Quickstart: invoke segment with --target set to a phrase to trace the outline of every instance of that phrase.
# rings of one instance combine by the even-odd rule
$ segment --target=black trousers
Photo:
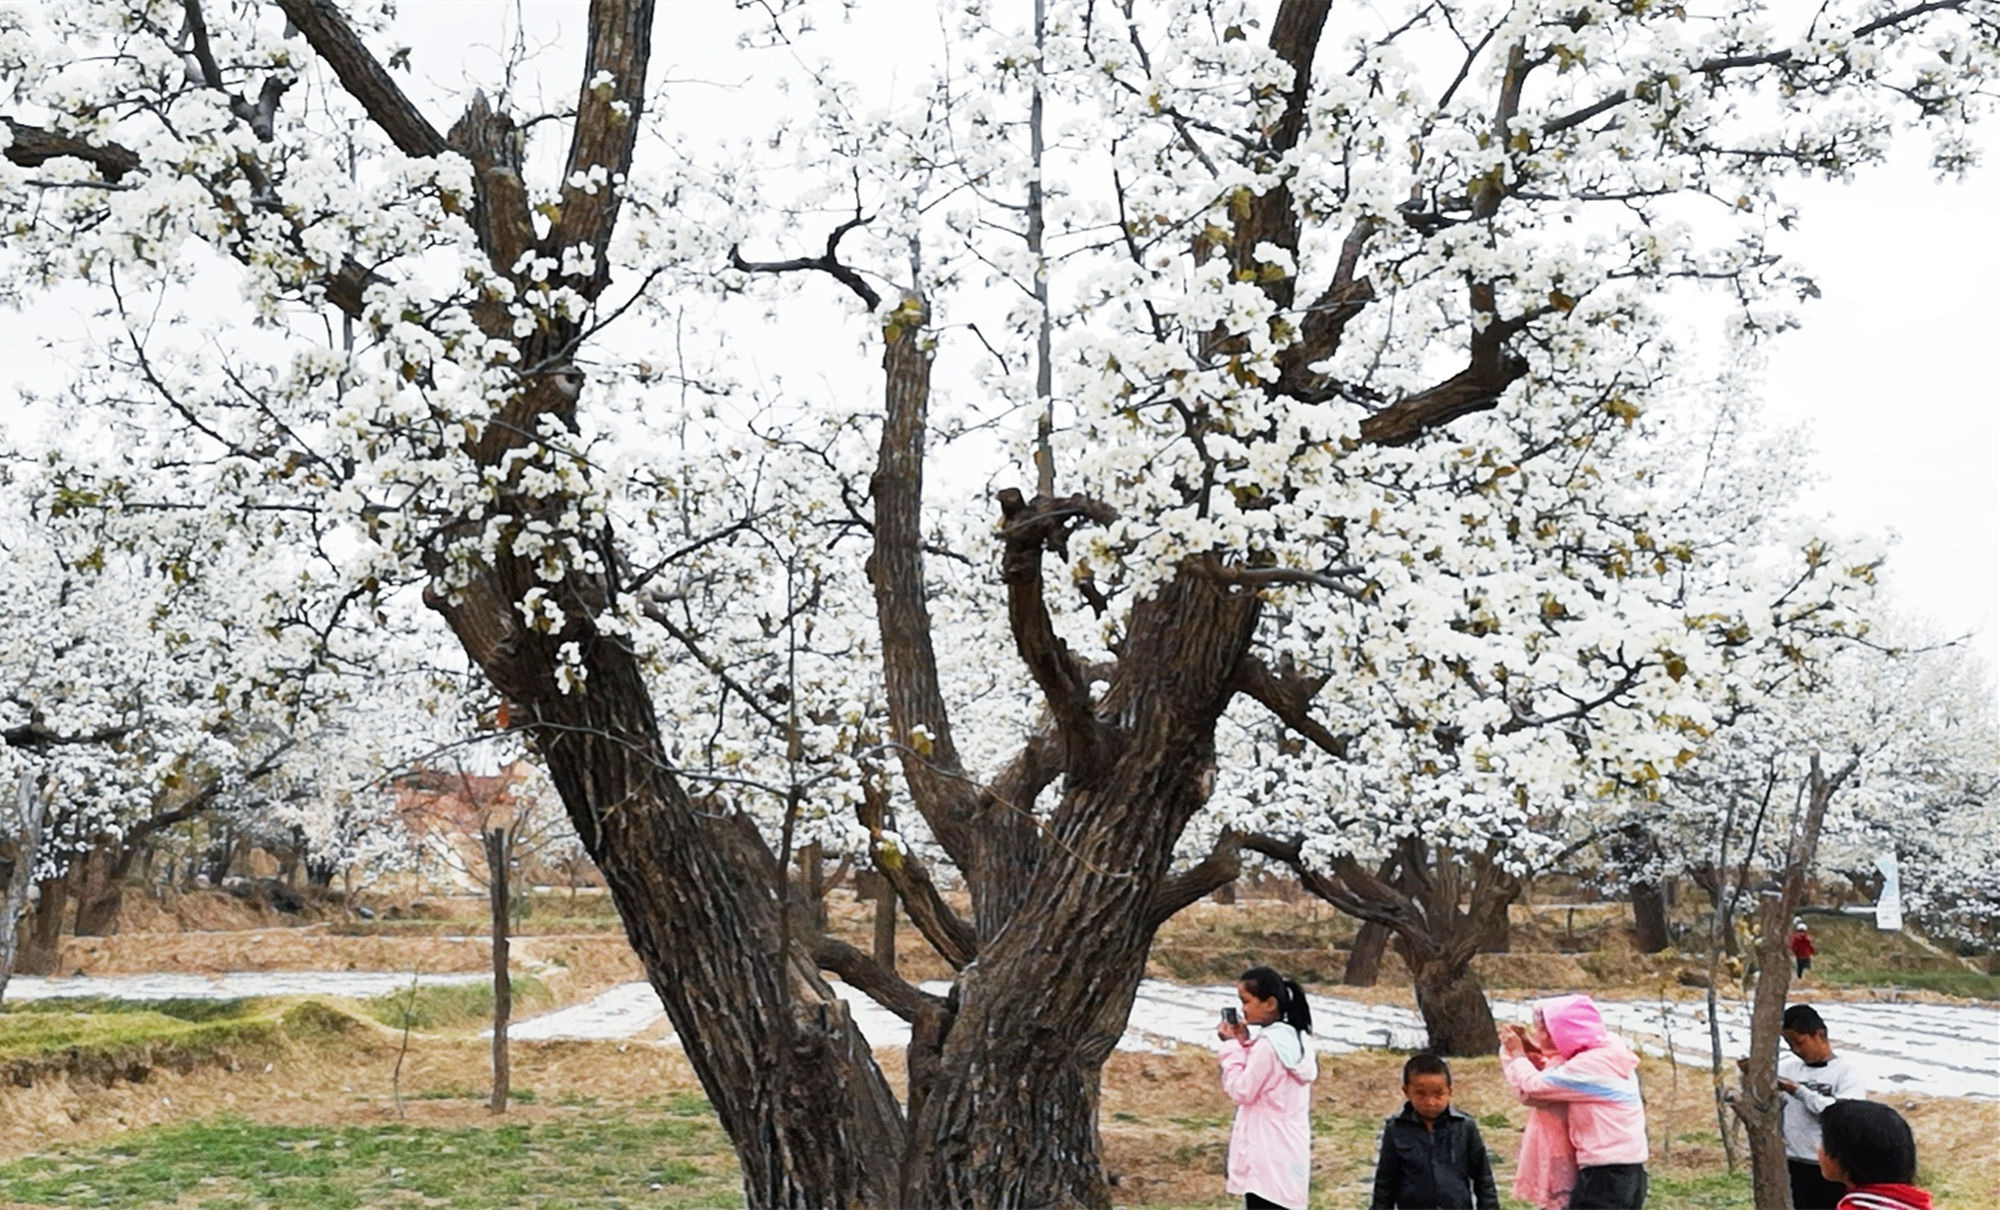
[[[1642,1164],[1618,1164],[1581,1167],[1569,1203],[1569,1210],[1641,1210],[1645,1203],[1648,1184],[1647,1174]]]
[[[1845,1185],[1825,1179],[1817,1160],[1804,1160],[1788,1157],[1788,1170],[1794,1210],[1834,1210],[1847,1190]]]
[[[1245,1193],[1245,1210],[1288,1210],[1288,1208],[1253,1193]]]

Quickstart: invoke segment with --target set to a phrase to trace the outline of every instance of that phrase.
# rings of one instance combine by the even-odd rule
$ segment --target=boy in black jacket
[[[1402,1088],[1407,1100],[1401,1112],[1385,1121],[1370,1210],[1499,1210],[1500,1203],[1486,1147],[1474,1119],[1450,1107],[1452,1088],[1449,1068],[1444,1060],[1432,1054],[1418,1054],[1405,1063]]]

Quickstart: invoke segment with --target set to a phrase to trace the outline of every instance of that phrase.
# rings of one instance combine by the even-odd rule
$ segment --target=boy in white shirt
[[[1836,1100],[1865,1100],[1867,1089],[1864,1077],[1849,1061],[1834,1055],[1823,1019],[1813,1007],[1797,1003],[1785,1009],[1780,1033],[1790,1053],[1779,1055],[1776,1083],[1783,1094],[1782,1125],[1794,1210],[1835,1210],[1846,1187],[1826,1179],[1821,1172],[1818,1158],[1821,1135],[1820,1114]]]

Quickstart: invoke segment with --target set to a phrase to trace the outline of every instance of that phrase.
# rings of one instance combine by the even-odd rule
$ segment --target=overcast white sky
[[[2000,309],[1992,303],[1992,283],[2000,279],[2000,239],[1992,225],[1993,199],[2000,194],[2000,166],[1989,164],[1963,183],[1936,183],[1915,153],[1848,186],[1810,185],[1799,191],[1803,221],[1793,254],[1812,266],[1825,296],[1805,310],[1805,329],[1786,335],[1773,352],[1766,394],[1773,418],[1811,424],[1822,478],[1807,497],[1848,528],[1894,531],[1900,539],[1891,552],[1892,583],[1906,607],[1928,615],[1952,634],[1969,634],[1990,669],[2000,666],[2000,372]],[[1985,144],[2000,149],[2000,129]]]

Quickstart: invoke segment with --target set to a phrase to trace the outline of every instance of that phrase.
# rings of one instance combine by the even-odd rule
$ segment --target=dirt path
[[[1857,1061],[1875,1090],[2000,1101],[2000,1007],[1849,1000],[1820,1003],[1836,1048]],[[370,971],[244,971],[228,973],[78,976],[56,979],[17,977],[9,986],[9,998],[24,1002],[54,997],[97,996],[134,999],[330,996],[361,999],[390,994],[411,984],[409,973]],[[675,1041],[649,985],[627,981],[586,1001],[513,1024],[510,1034],[519,1041]],[[1213,1045],[1217,1008],[1234,1002],[1233,988],[1147,980],[1141,985],[1120,1050],[1159,1054]],[[1350,999],[1322,992],[1313,994],[1316,1040],[1322,1052],[1338,1054],[1369,1048],[1417,1050],[1424,1042],[1421,1020],[1410,1008]],[[1697,1001],[1644,1001],[1600,998],[1608,1023],[1646,1050],[1704,1070],[1710,1062],[1705,1004]],[[872,1046],[906,1047],[909,1026],[857,990],[836,983]],[[1724,1001],[1721,1033],[1727,1054],[1744,1054],[1748,1044],[1748,1006],[1740,1001]],[[1495,998],[1493,1009],[1501,1019],[1527,1020],[1528,1001]],[[420,984],[473,983],[487,976],[467,972],[418,975]]]

